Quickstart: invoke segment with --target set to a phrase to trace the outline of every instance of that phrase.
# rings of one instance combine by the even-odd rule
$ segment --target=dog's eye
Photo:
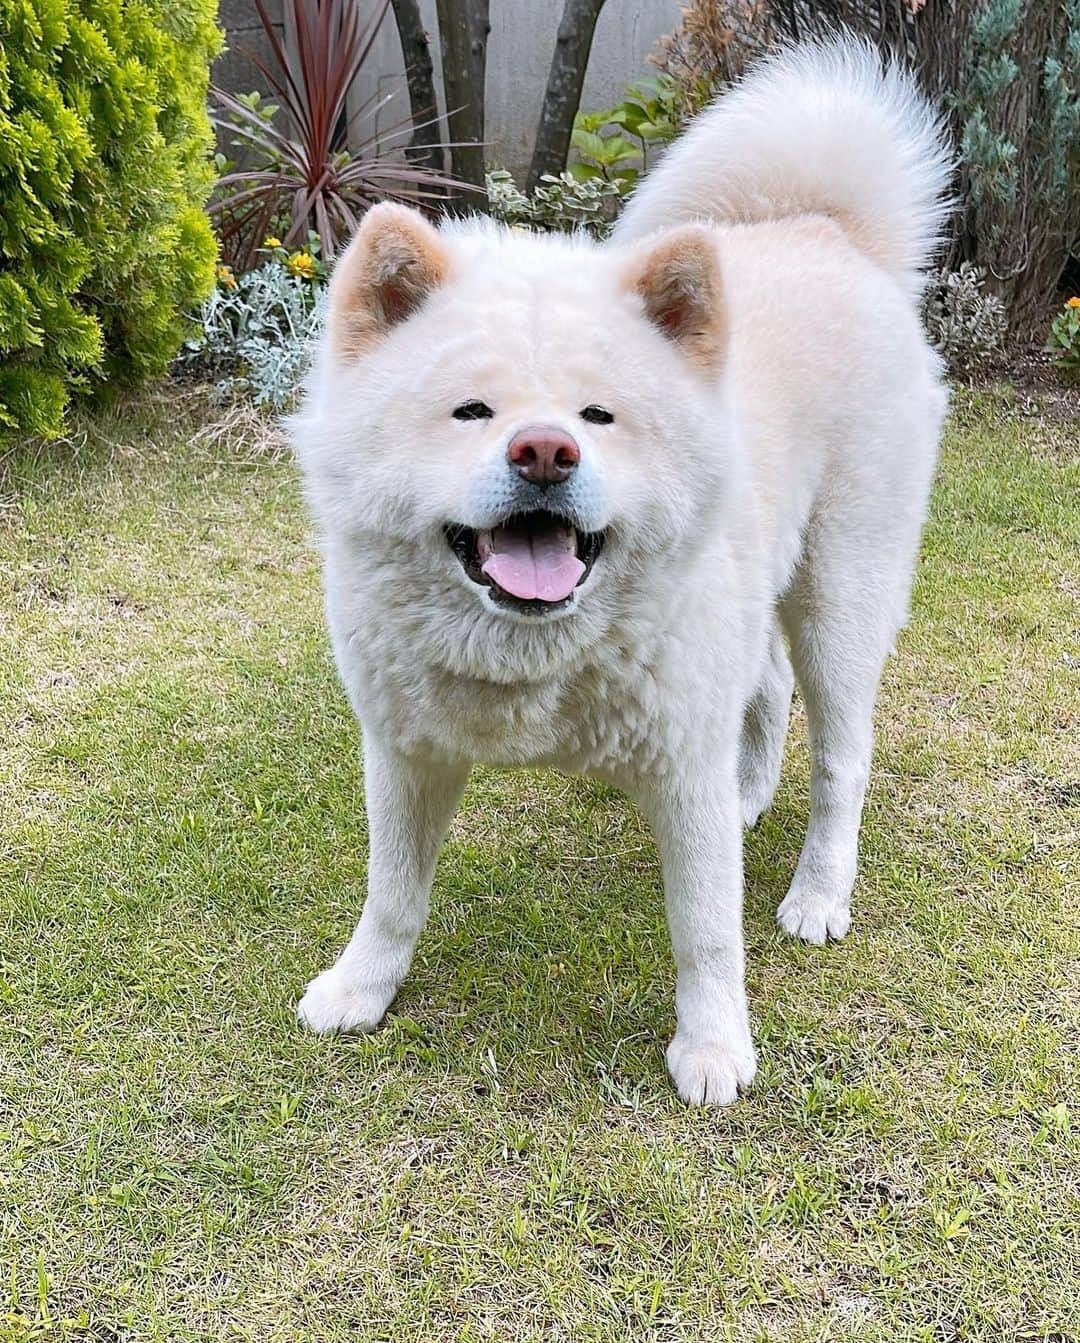
[[[594,404],[586,407],[580,412],[580,417],[588,423],[600,425],[608,425],[614,422],[614,416],[612,412],[603,407]]]
[[[452,412],[453,418],[463,421],[472,421],[492,418],[494,414],[493,409],[482,401],[474,399],[465,402],[457,406]]]

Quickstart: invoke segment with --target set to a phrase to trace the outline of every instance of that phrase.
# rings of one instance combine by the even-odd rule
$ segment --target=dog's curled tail
[[[851,242],[915,293],[922,287],[922,271],[934,250],[951,204],[944,198],[953,166],[940,120],[910,78],[895,62],[884,64],[870,43],[849,36],[786,48],[762,60],[741,83],[697,117],[635,192],[615,229],[615,240],[631,241],[662,228],[694,220],[728,223],[756,222],[806,214],[827,214],[843,228]]]

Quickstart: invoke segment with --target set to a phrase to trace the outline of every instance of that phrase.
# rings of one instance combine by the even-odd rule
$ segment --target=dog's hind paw
[[[779,772],[765,757],[763,751],[750,749],[744,746],[739,768],[740,797],[743,826],[748,829],[753,828],[764,813],[770,809],[778,782]]]
[[[741,794],[742,823],[745,829],[752,829],[771,806],[773,793],[771,789],[763,785],[751,788],[746,786]]]
[[[756,1057],[748,1032],[745,1039],[734,1043],[698,1043],[678,1031],[667,1049],[667,1064],[672,1080],[681,1099],[691,1105],[728,1106],[738,1098],[739,1093],[750,1086],[756,1071]]]
[[[353,988],[333,966],[310,982],[297,1008],[297,1014],[301,1023],[316,1033],[343,1031],[370,1032],[380,1024],[394,997],[395,989]]]
[[[777,922],[784,931],[812,944],[823,945],[831,939],[842,939],[849,931],[851,920],[850,897],[840,900],[807,891],[794,883],[777,910]]]

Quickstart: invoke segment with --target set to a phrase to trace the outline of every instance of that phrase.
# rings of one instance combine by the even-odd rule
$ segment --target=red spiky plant
[[[252,166],[241,166],[220,177],[211,211],[217,216],[219,237],[226,252],[240,268],[251,265],[269,227],[285,227],[282,242],[287,248],[305,242],[311,232],[318,236],[323,259],[331,260],[353,233],[365,209],[381,199],[432,204],[467,186],[439,170],[410,163],[394,152],[414,127],[410,116],[385,132],[359,139],[350,133],[359,117],[373,114],[376,107],[369,103],[350,119],[347,114],[348,93],[371,51],[378,30],[390,7],[390,0],[375,0],[362,21],[359,0],[284,0],[286,31],[295,33],[295,52],[291,60],[262,1],[254,3],[273,58],[272,64],[250,55],[280,106],[272,121],[227,91],[214,86],[212,93],[229,118],[217,120],[252,146],[257,162]],[[376,100],[383,106],[392,95]]]

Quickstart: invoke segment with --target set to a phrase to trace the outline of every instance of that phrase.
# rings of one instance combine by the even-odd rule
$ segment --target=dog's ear
[[[342,359],[353,358],[373,347],[388,331],[414,313],[433,290],[445,281],[449,268],[448,250],[435,228],[414,209],[386,201],[368,210],[358,231],[334,268],[329,290],[328,327],[333,350]]]
[[[628,287],[640,296],[647,318],[702,371],[715,372],[723,362],[727,333],[721,275],[714,242],[708,230],[702,226],[688,225],[672,231],[646,244],[634,254],[627,271]]]

